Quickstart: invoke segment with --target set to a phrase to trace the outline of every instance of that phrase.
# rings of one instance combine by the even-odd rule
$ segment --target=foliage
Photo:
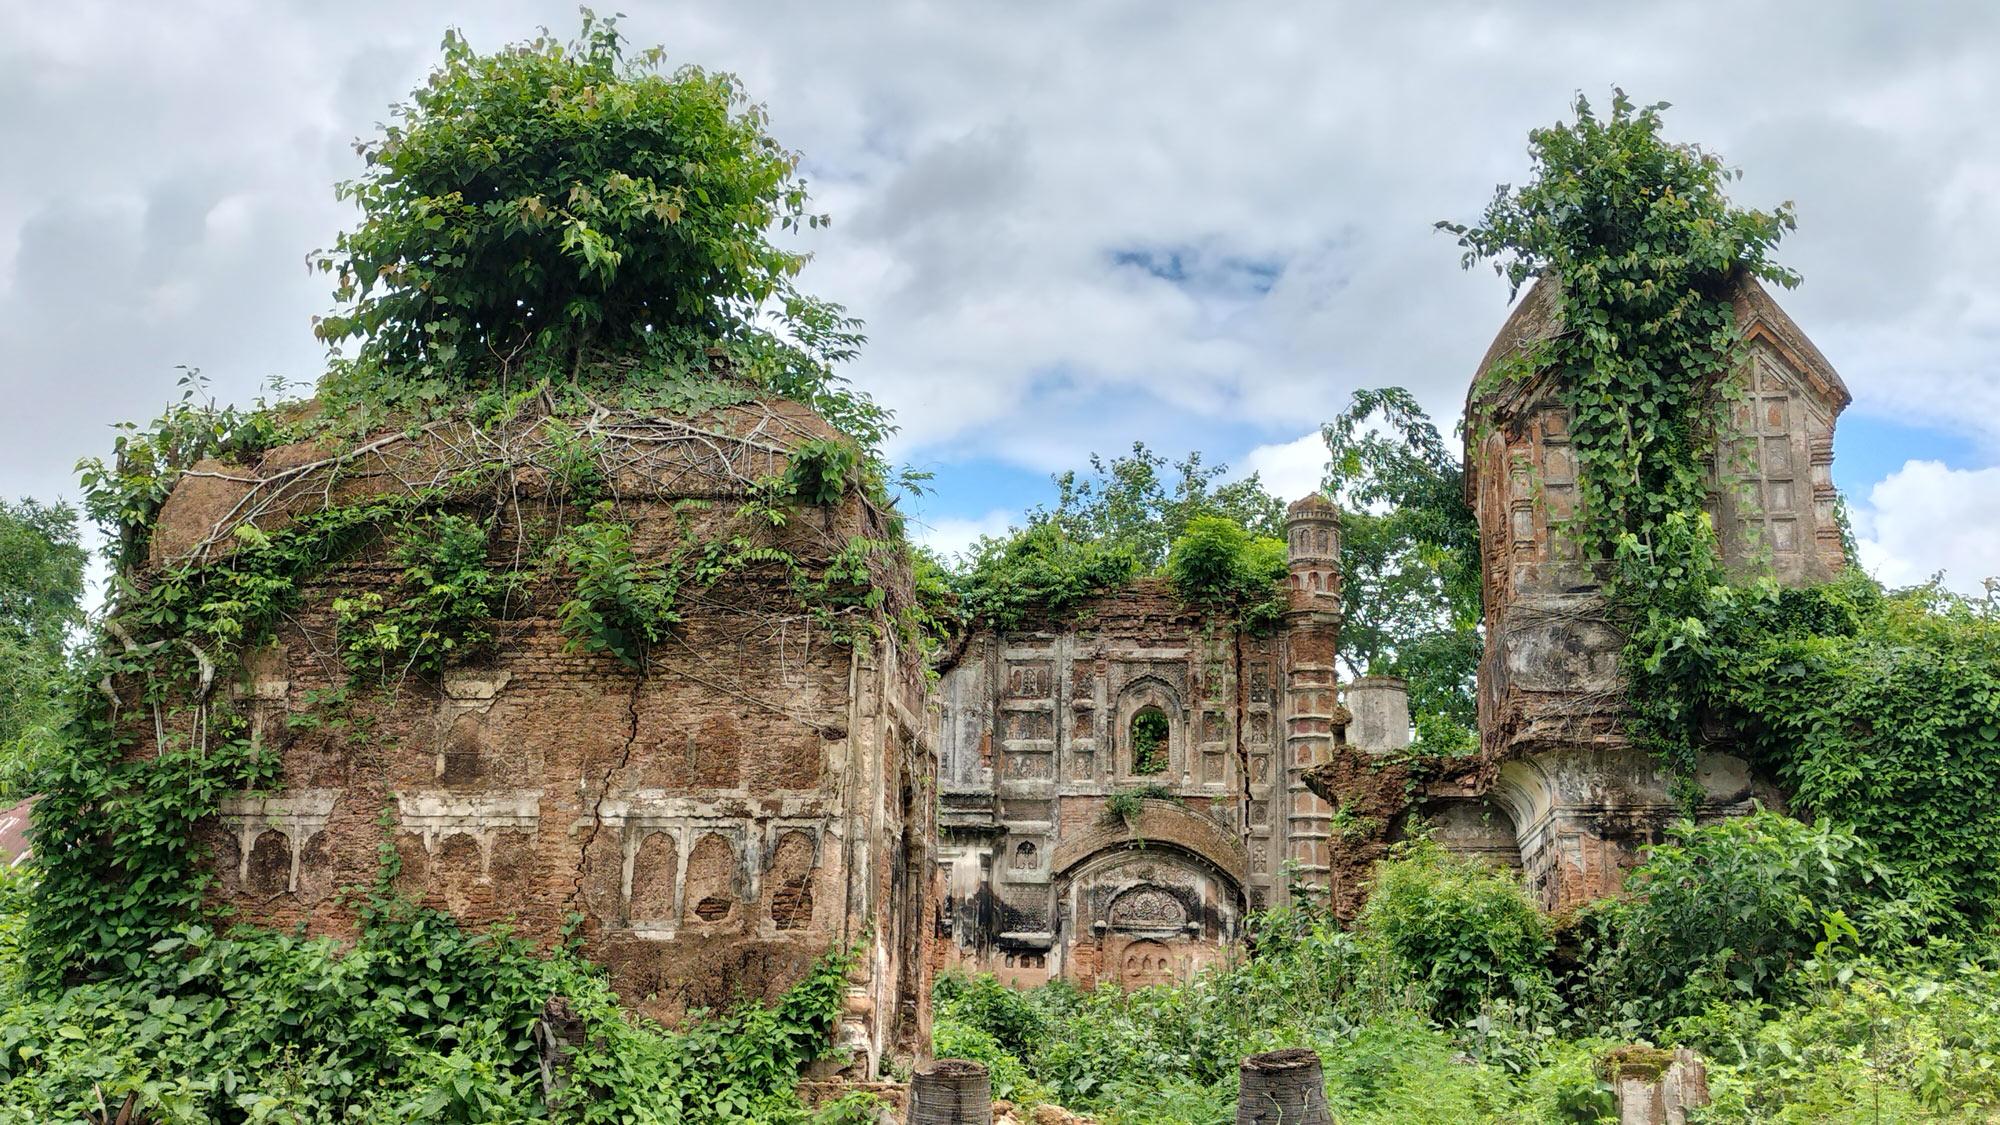
[[[61,753],[51,756],[34,813],[38,881],[26,923],[33,970],[42,979],[131,971],[144,960],[146,947],[197,915],[208,881],[192,831],[228,792],[257,788],[274,781],[275,758],[244,736],[241,721],[207,703],[221,669],[242,650],[261,642],[296,599],[302,579],[372,540],[381,524],[405,514],[420,498],[397,496],[303,514],[282,530],[267,534],[245,525],[228,555],[202,566],[181,566],[159,572],[143,592],[129,588],[108,626],[121,638],[83,654],[65,682],[67,723],[61,734]],[[142,732],[156,743],[150,758],[127,753]],[[126,685],[115,706],[107,707],[102,685]]]
[[[1591,1064],[1601,1045],[1591,1040],[1561,1041],[1503,1002],[1463,1024],[1436,1024],[1406,1001],[1423,992],[1416,978],[1396,975],[1405,965],[1368,948],[1377,939],[1344,931],[1323,906],[1302,902],[1250,918],[1255,957],[1199,971],[1187,982],[1126,991],[1112,984],[1086,992],[1062,981],[1012,995],[990,978],[941,977],[936,989],[936,1040],[988,1062],[1013,1090],[1126,1125],[1212,1125],[1233,1115],[1238,1065],[1246,1054],[1304,1045],[1319,1051],[1326,1069],[1329,1097],[1342,1121],[1598,1121],[1611,1110],[1608,1091]]]
[[[1341,505],[1343,602],[1341,656],[1356,673],[1399,675],[1407,681],[1420,752],[1443,754],[1470,749],[1477,710],[1472,690],[1483,645],[1478,631],[1483,611],[1478,530],[1464,495],[1463,462],[1407,390],[1394,386],[1356,391],[1347,408],[1321,429],[1331,457],[1324,488]]]
[[[1092,454],[1090,476],[1069,471],[1054,477],[1059,497],[1055,505],[1031,510],[1026,526],[1001,537],[981,537],[954,575],[967,622],[1003,630],[1017,627],[1035,612],[1057,615],[1094,594],[1115,588],[1140,574],[1162,570],[1178,575],[1169,555],[1178,544],[1200,557],[1179,564],[1186,576],[1175,583],[1185,598],[1237,611],[1247,627],[1268,627],[1281,611],[1274,584],[1264,579],[1283,575],[1283,503],[1264,490],[1257,475],[1217,486],[1228,467],[1203,465],[1197,452],[1172,465],[1139,442],[1130,455],[1107,460]]]
[[[1632,1020],[1642,1027],[1658,1027],[1675,1017],[1695,1014],[1716,1001],[1795,999],[1811,986],[1807,963],[1828,953],[1828,947],[1897,949],[1911,937],[1907,903],[1898,895],[1899,881],[1852,832],[1761,811],[1699,828],[1685,822],[1669,830],[1667,841],[1649,848],[1644,862],[1628,876],[1625,897],[1600,903],[1593,912],[1605,946],[1588,966],[1589,990],[1615,1008],[1604,1017]]]
[[[1150,783],[1130,787],[1113,792],[1105,798],[1101,821],[1108,825],[1122,824],[1129,828],[1136,825],[1142,814],[1145,800],[1160,800],[1180,804],[1185,803],[1170,784]]]
[[[332,605],[341,633],[342,658],[349,668],[385,679],[412,671],[433,675],[451,661],[492,643],[491,619],[501,612],[505,599],[524,583],[520,572],[497,573],[488,566],[488,529],[483,523],[460,514],[434,513],[407,520],[391,558],[402,568],[397,599],[391,602],[371,591],[333,599]]]
[[[77,1119],[97,1109],[100,1093],[114,1109],[131,1093],[142,1118],[161,1122],[491,1122],[549,1118],[577,1122],[807,1122],[791,1091],[801,1065],[823,1049],[843,992],[848,959],[830,954],[773,1008],[748,1005],[670,1030],[621,1012],[601,973],[566,948],[543,954],[503,930],[474,934],[443,915],[377,897],[352,945],[244,928],[225,937],[202,925],[187,925],[161,937],[117,977],[64,988],[0,990],[0,1123]],[[550,996],[562,997],[583,1022],[585,1035],[570,1066],[571,1091],[552,1107],[544,1104],[532,1029]]]
[[[1148,707],[1134,715],[1130,727],[1132,769],[1135,774],[1148,775],[1164,772],[1169,766],[1169,748],[1170,724],[1163,712]]]
[[[1039,507],[1029,514],[1029,527],[1055,523],[1069,538],[1127,550],[1147,572],[1162,568],[1172,545],[1200,516],[1218,516],[1234,521],[1258,537],[1282,536],[1284,503],[1264,489],[1256,472],[1238,481],[1216,484],[1228,472],[1226,465],[1203,466],[1200,452],[1193,452],[1171,465],[1143,443],[1135,443],[1130,454],[1108,460],[1092,453],[1088,476],[1071,469],[1053,477],[1059,495],[1053,508]]]
[[[558,608],[557,618],[574,651],[608,653],[630,667],[642,667],[648,647],[665,639],[671,626],[682,619],[678,599],[685,572],[685,555],[677,551],[666,563],[642,562],[631,544],[631,528],[612,519],[608,501],[593,509],[592,520],[569,527],[548,552],[551,560],[568,570],[575,579],[574,595]]]
[[[1989,965],[1965,963],[1931,969],[1893,971],[1863,965],[1817,991],[1808,1002],[1779,1010],[1750,1001],[1716,1005],[1676,1026],[1674,1040],[1696,1046],[1706,1059],[1713,1103],[1701,1119],[1716,1122],[1759,1122],[1795,1125],[1835,1120],[1899,1123],[1988,1122],[2000,1108],[2000,1072],[1992,1063],[2000,1054],[2000,979]]]
[[[1220,515],[1199,515],[1189,521],[1184,532],[1173,541],[1165,569],[1181,597],[1189,603],[1225,607],[1244,627],[1256,632],[1276,626],[1285,608],[1286,547],[1283,538],[1251,535],[1240,523]]]
[[[35,952],[25,969],[44,984],[68,977],[131,973],[147,963],[149,946],[198,913],[212,877],[201,868],[195,826],[216,812],[222,796],[271,781],[273,761],[231,727],[220,728],[205,745],[178,735],[151,758],[128,758],[125,741],[101,716],[104,708],[79,685],[71,704],[72,722],[64,753],[51,757],[42,796],[34,808],[35,862],[39,876],[25,924],[24,944]]]
[[[1033,614],[1057,615],[1095,594],[1122,585],[1138,573],[1139,563],[1127,548],[1073,538],[1057,523],[1044,521],[1006,538],[984,537],[973,547],[970,563],[956,580],[967,620],[1001,630],[1017,628]]]
[[[1458,236],[1466,266],[1489,260],[1516,290],[1536,275],[1555,289],[1561,330],[1517,362],[1498,365],[1491,378],[1547,377],[1570,416],[1571,443],[1578,465],[1578,509],[1566,529],[1587,558],[1614,557],[1619,561],[1611,592],[1629,634],[1621,662],[1634,715],[1630,731],[1674,769],[1686,804],[1699,797],[1692,776],[1700,724],[1681,652],[1701,638],[1700,603],[1722,580],[1712,529],[1703,513],[1730,374],[1740,358],[1730,287],[1744,274],[1789,287],[1799,278],[1770,258],[1778,239],[1795,226],[1789,203],[1767,213],[1733,206],[1723,188],[1734,175],[1714,153],[1661,138],[1663,103],[1639,107],[1617,90],[1609,117],[1599,117],[1581,96],[1574,102],[1575,121],[1530,131],[1533,177],[1519,189],[1501,185],[1478,225],[1438,224]]]
[[[318,321],[317,333],[331,344],[360,339],[356,361],[338,366],[327,384],[337,396],[411,409],[486,390],[583,381],[640,396],[715,381],[725,372],[812,406],[869,450],[891,431],[887,414],[866,396],[844,388],[832,366],[852,356],[862,337],[840,307],[802,293],[793,284],[806,256],[773,243],[772,232],[822,226],[827,218],[809,210],[796,158],[766,132],[766,117],[731,77],[687,65],[670,72],[658,47],[627,57],[615,21],[586,14],[580,37],[568,44],[549,36],[482,55],[455,31],[444,37],[442,61],[378,139],[358,145],[369,169],[338,192],[362,211],[361,223],[313,260],[335,279],[341,310]]]
[[[67,506],[25,499],[13,504],[0,499],[0,805],[33,791],[33,773],[55,745],[56,733],[63,724],[59,687],[70,632],[82,623],[81,599],[86,555],[79,542],[75,512]]]
[[[1547,921],[1515,876],[1474,859],[1454,855],[1432,840],[1418,839],[1397,845],[1396,860],[1380,867],[1357,925],[1365,945],[1385,962],[1393,978],[1413,981],[1423,1008],[1440,1020],[1459,1021],[1475,1016],[1488,1001],[1498,998],[1530,1007],[1548,1004],[1553,997],[1547,961],[1551,946]]]
[[[76,466],[85,495],[84,511],[101,527],[111,544],[111,564],[121,569],[145,560],[154,519],[181,474],[206,457],[238,462],[284,440],[288,427],[283,418],[289,405],[260,396],[249,409],[215,403],[199,370],[183,367],[178,384],[182,394],[148,427],[119,422],[110,462],[95,457],[81,459]],[[269,388],[273,396],[284,391],[283,383],[275,380]]]
[[[787,497],[793,502],[819,507],[829,506],[838,502],[849,488],[851,476],[860,463],[860,451],[849,442],[811,438],[791,449],[784,480]]]
[[[1816,588],[1792,590],[1765,583],[1713,599],[1706,611],[1710,638],[1700,648],[1703,701],[1776,776],[1798,805],[1823,818],[1850,825],[1908,880],[1907,891],[1927,913],[1984,932],[2000,917],[2000,620],[1988,606],[1927,586],[1885,597],[1866,577],[1855,574]]]

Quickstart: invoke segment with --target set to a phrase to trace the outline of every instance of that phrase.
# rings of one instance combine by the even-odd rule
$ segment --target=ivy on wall
[[[1770,251],[1795,224],[1789,203],[1769,212],[1736,207],[1723,190],[1735,174],[1713,153],[1661,137],[1663,103],[1639,107],[1617,90],[1609,116],[1599,116],[1582,96],[1574,104],[1575,121],[1530,131],[1531,180],[1520,188],[1500,187],[1478,224],[1439,223],[1465,248],[1465,267],[1487,260],[1517,290],[1531,278],[1556,287],[1561,332],[1487,374],[1491,381],[1545,376],[1568,413],[1580,488],[1576,514],[1559,533],[1574,537],[1586,557],[1616,559],[1608,591],[1628,637],[1621,659],[1632,713],[1630,733],[1670,764],[1684,804],[1699,800],[1692,773],[1700,736],[1698,653],[1704,641],[1703,607],[1711,590],[1725,583],[1705,503],[1732,370],[1740,358],[1730,288],[1743,273],[1790,288],[1799,276],[1775,263]]]
[[[1570,414],[1582,502],[1565,533],[1606,566],[1609,599],[1627,639],[1621,654],[1632,738],[1662,757],[1689,812],[1703,795],[1694,775],[1697,753],[1715,741],[1772,769],[1802,812],[1851,826],[1908,880],[1910,900],[1933,925],[1987,927],[2000,913],[2000,628],[1996,607],[1927,587],[1887,595],[1863,574],[1797,590],[1765,578],[1738,583],[1723,572],[1715,530],[1704,508],[1741,352],[1729,294],[1742,274],[1790,287],[1798,276],[1771,261],[1771,249],[1794,224],[1789,205],[1767,212],[1735,208],[1722,190],[1732,175],[1714,154],[1660,137],[1662,104],[1637,108],[1620,92],[1606,118],[1578,99],[1575,122],[1531,132],[1535,176],[1521,189],[1500,189],[1479,225],[1440,224],[1460,238],[1466,266],[1488,260],[1517,288],[1536,275],[1557,289],[1562,332],[1488,376],[1494,380],[1546,377]]]

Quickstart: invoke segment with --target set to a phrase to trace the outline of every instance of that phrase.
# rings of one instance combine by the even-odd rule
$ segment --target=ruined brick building
[[[1575,508],[1577,464],[1569,448],[1568,418],[1545,375],[1512,381],[1482,395],[1483,375],[1557,331],[1555,282],[1543,279],[1519,303],[1479,366],[1467,409],[1466,490],[1480,529],[1486,649],[1478,680],[1479,756],[1420,785],[1407,805],[1384,800],[1352,757],[1320,767],[1308,780],[1333,799],[1366,802],[1386,828],[1358,851],[1376,851],[1411,814],[1427,817],[1447,845],[1520,867],[1545,904],[1553,908],[1614,892],[1640,853],[1678,814],[1668,778],[1648,754],[1628,744],[1619,726],[1624,694],[1616,666],[1623,638],[1608,620],[1594,567],[1558,529]],[[1846,565],[1831,473],[1835,422],[1852,397],[1824,355],[1753,278],[1736,281],[1733,312],[1747,346],[1728,431],[1719,439],[1709,506],[1727,566],[1738,574],[1766,573],[1789,585],[1823,581]],[[1703,753],[1696,766],[1704,818],[1744,813],[1754,800],[1782,808],[1784,797],[1739,756],[1720,751]]]
[[[654,647],[641,674],[602,653],[575,651],[559,628],[560,579],[536,580],[495,623],[495,642],[475,660],[373,686],[342,668],[334,600],[394,586],[393,533],[309,577],[272,645],[248,653],[239,681],[218,690],[283,759],[283,791],[232,798],[211,833],[220,900],[257,921],[351,934],[356,906],[341,890],[371,883],[385,839],[400,859],[399,888],[475,924],[507,921],[535,940],[555,940],[571,913],[582,914],[586,954],[605,965],[625,1001],[660,1017],[782,993],[828,948],[863,946],[838,1033],[856,1071],[871,1071],[884,1053],[911,1054],[928,1042],[928,934],[936,800],[921,665],[878,609],[848,622],[853,640],[842,640],[798,603],[785,573],[748,569],[688,600],[672,642]],[[219,558],[246,522],[273,533],[301,514],[483,473],[450,507],[492,519],[495,559],[513,559],[553,528],[585,518],[559,478],[557,430],[528,424],[499,432],[453,421],[336,450],[310,445],[280,446],[247,465],[204,462],[180,482],[162,511],[151,545],[153,566]],[[835,436],[810,410],[777,400],[748,403],[694,419],[615,414],[580,420],[639,558],[656,558],[727,521],[754,482],[781,473],[798,443]],[[852,536],[886,539],[885,517],[852,488],[838,503],[790,522],[770,542],[807,562],[822,562]],[[907,573],[879,579],[907,593]]]
[[[1238,936],[1244,913],[1283,903],[1294,880],[1350,896],[1360,888],[1344,859],[1346,825],[1306,783],[1307,771],[1353,741],[1384,754],[1409,743],[1407,704],[1399,681],[1369,677],[1341,688],[1336,665],[1340,620],[1340,518],[1331,502],[1315,494],[1291,505],[1285,521],[1290,603],[1280,626],[1265,635],[1238,629],[1234,620],[1189,606],[1161,579],[1144,579],[1017,630],[977,633],[943,677],[938,695],[944,930],[947,961],[1026,984],[1054,977],[1131,986],[1182,978],[1220,956]]]
[[[274,644],[249,653],[237,682],[218,689],[284,761],[283,791],[232,798],[211,831],[221,899],[255,920],[341,934],[356,922],[341,888],[369,883],[385,840],[400,858],[402,889],[477,924],[506,920],[544,941],[580,912],[586,945],[630,1003],[662,1016],[780,992],[829,947],[863,945],[838,1034],[856,1071],[927,1049],[930,974],[941,964],[991,970],[1023,985],[1051,978],[1134,985],[1181,977],[1225,954],[1250,911],[1284,902],[1294,881],[1318,886],[1351,911],[1374,861],[1420,815],[1448,845],[1521,867],[1551,906],[1606,892],[1673,813],[1666,778],[1618,734],[1617,634],[1606,620],[1591,568],[1555,534],[1575,495],[1565,416],[1543,380],[1527,378],[1472,402],[1466,485],[1481,531],[1488,647],[1479,681],[1480,754],[1441,773],[1414,778],[1396,754],[1411,737],[1401,683],[1381,677],[1339,682],[1340,522],[1328,500],[1308,496],[1287,511],[1288,607],[1276,629],[1252,635],[1146,578],[1015,629],[973,633],[933,685],[881,605],[841,636],[799,605],[787,574],[751,569],[703,593],[640,672],[569,645],[556,618],[560,590],[529,587],[496,624],[496,642],[474,661],[363,692],[341,667],[334,600],[396,583],[387,543],[343,557],[306,581]],[[245,523],[271,533],[306,512],[455,479],[482,465],[501,474],[451,503],[486,513],[501,554],[582,515],[554,466],[559,441],[531,422],[498,433],[449,422],[344,449],[282,446],[247,464],[203,463],[167,500],[151,544],[153,569],[226,555]],[[1826,577],[1844,564],[1830,475],[1833,424],[1849,395],[1825,359],[1753,281],[1736,298],[1750,357],[1713,504],[1728,563],[1796,582]],[[719,523],[804,442],[834,435],[806,408],[774,400],[723,408],[695,420],[601,413],[586,424],[636,551],[649,558]],[[824,563],[855,537],[892,538],[886,516],[853,489],[842,500],[768,532],[801,562]],[[1711,816],[1779,799],[1740,758],[1717,752],[1699,766]],[[1547,282],[1515,309],[1480,371],[1555,331]],[[910,595],[908,574],[878,574],[888,606]]]
[[[1372,676],[1341,685],[1336,678],[1340,581],[1338,512],[1318,496],[1295,503],[1287,516],[1292,608],[1273,635],[1251,636],[1183,604],[1158,580],[1142,580],[1056,619],[974,637],[938,690],[945,959],[1027,984],[1051,977],[1140,985],[1183,976],[1226,950],[1246,911],[1283,902],[1292,879],[1317,887],[1351,913],[1372,866],[1419,816],[1447,846],[1519,868],[1550,907],[1616,891],[1625,870],[1679,813],[1662,770],[1620,734],[1619,635],[1608,621],[1594,572],[1557,530],[1573,509],[1575,478],[1564,415],[1545,378],[1527,378],[1468,404],[1467,492],[1481,531],[1487,651],[1479,677],[1480,754],[1430,777],[1413,777],[1393,752],[1409,744],[1408,704],[1400,681]],[[1845,564],[1830,473],[1834,422],[1850,396],[1825,358],[1755,281],[1742,281],[1735,311],[1749,346],[1732,433],[1719,449],[1712,506],[1728,566],[1797,583],[1825,579]],[[1753,800],[1782,806],[1782,796],[1733,754],[1706,753],[1698,764],[1706,817],[1746,812]],[[1553,331],[1553,286],[1542,283],[1518,305],[1473,380]],[[1164,717],[1165,753],[1142,762],[1146,714]],[[1131,817],[1111,809],[1143,792]]]

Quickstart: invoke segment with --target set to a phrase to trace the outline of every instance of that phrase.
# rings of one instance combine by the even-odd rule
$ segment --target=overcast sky
[[[1287,496],[1312,488],[1322,459],[1314,430],[1359,386],[1411,386],[1440,418],[1455,420],[1467,378],[1507,311],[1507,287],[1489,272],[1464,273],[1433,220],[1474,218],[1497,183],[1524,177],[1526,130],[1562,117],[1574,92],[1671,101],[1669,133],[1716,148],[1747,173],[1735,193],[1747,205],[1796,201],[1802,229],[1779,252],[1807,281],[1781,300],[1847,379],[1857,399],[1841,424],[1835,476],[1855,504],[1866,564],[1888,582],[1909,582],[1941,567],[1963,589],[2000,570],[2000,5],[1989,3],[1484,3],[1252,5],[1173,3],[635,3],[622,26],[636,45],[663,44],[675,60],[734,71],[770,110],[774,134],[797,151],[830,229],[801,237],[816,257],[803,282],[866,319],[871,343],[849,374],[899,413],[894,456],[937,471],[939,492],[917,505],[928,537],[954,547],[1048,497],[1046,474],[1137,441],[1258,469]],[[332,300],[304,259],[354,218],[331,191],[361,168],[352,149],[433,64],[442,30],[454,24],[487,49],[578,20],[565,3],[45,3],[0,1],[0,496],[75,497],[74,460],[107,450],[113,421],[151,417],[172,393],[177,364],[203,368],[223,398],[245,399],[272,376],[310,382],[322,365],[308,322]]]

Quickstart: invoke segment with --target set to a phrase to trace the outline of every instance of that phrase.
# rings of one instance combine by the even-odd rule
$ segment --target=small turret
[[[1293,590],[1306,595],[1324,595],[1337,605],[1341,588],[1339,510],[1324,494],[1313,493],[1291,504],[1287,510],[1286,523],[1290,583]]]

